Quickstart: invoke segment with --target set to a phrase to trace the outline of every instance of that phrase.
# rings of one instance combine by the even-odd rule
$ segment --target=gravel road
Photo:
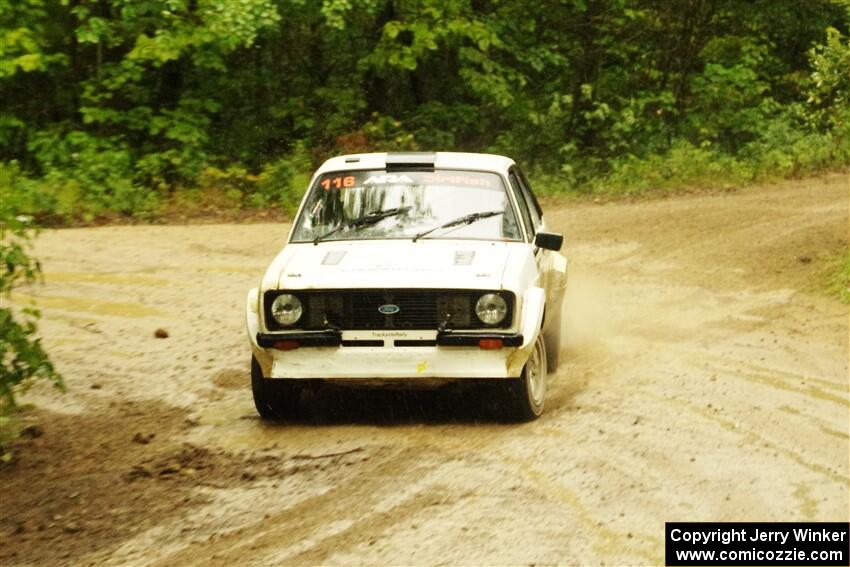
[[[288,227],[281,224],[124,226],[46,231],[35,249],[45,268],[47,284],[17,293],[15,303],[37,302],[43,311],[42,336],[69,388],[65,395],[38,384],[23,399],[32,403],[14,462],[0,469],[0,564],[11,565],[395,565],[662,564],[664,521],[848,521],[848,423],[848,307],[817,291],[830,255],[848,248],[848,175],[833,175],[725,193],[617,203],[550,203],[546,208],[551,224],[566,235],[565,253],[571,261],[561,369],[551,377],[545,416],[531,424],[500,423],[487,403],[446,392],[361,392],[318,399],[311,417],[301,423],[262,424],[252,407],[248,373],[249,354],[243,320],[244,299],[284,240]]]

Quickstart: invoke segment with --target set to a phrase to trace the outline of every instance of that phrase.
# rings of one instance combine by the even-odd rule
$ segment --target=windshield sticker
[[[325,191],[329,191],[332,186],[337,189],[355,187],[355,177],[350,175],[346,176],[336,176],[332,178],[327,178],[321,181],[321,184]]]
[[[429,184],[442,185],[466,186],[483,187],[494,187],[494,184],[490,176],[477,176],[458,174],[430,173],[422,174],[420,182]]]
[[[397,175],[387,174],[385,175],[375,175],[371,176],[363,182],[363,185],[390,184],[413,184],[415,181],[406,175]]]
[[[497,176],[490,174],[481,174],[477,172],[421,172],[387,173],[375,171],[366,171],[362,172],[340,173],[332,173],[320,179],[318,183],[325,191],[339,190],[348,188],[386,186],[391,185],[421,185],[435,187],[470,187],[502,190],[501,184]]]

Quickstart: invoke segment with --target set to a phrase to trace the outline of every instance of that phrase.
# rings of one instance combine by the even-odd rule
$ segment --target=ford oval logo
[[[392,315],[398,313],[400,310],[400,306],[393,304],[384,304],[379,307],[378,310],[381,314],[388,315]]]

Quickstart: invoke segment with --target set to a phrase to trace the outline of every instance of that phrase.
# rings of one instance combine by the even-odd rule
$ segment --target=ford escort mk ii
[[[439,152],[435,153],[378,153],[340,156],[327,160],[316,172],[302,201],[285,246],[267,269],[259,288],[250,290],[247,301],[247,327],[252,349],[252,387],[256,408],[263,418],[286,417],[303,403],[304,392],[325,380],[353,385],[373,384],[424,386],[473,379],[499,389],[507,413],[521,419],[533,419],[543,412],[547,373],[558,367],[562,304],[567,278],[567,261],[559,252],[564,237],[548,231],[543,211],[519,168],[511,159],[497,155]]]

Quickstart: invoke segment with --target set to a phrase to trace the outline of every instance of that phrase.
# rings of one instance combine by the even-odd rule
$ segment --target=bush
[[[0,310],[0,459],[8,460],[9,454],[4,448],[14,436],[14,413],[17,408],[16,394],[27,387],[33,379],[47,379],[62,388],[62,380],[54,368],[36,335],[39,313],[35,309],[25,308],[16,316],[10,307],[2,306]],[[26,217],[16,217],[8,201],[2,200],[0,204],[0,295],[9,300],[13,289],[20,285],[34,282],[40,274],[40,264],[29,256],[28,249],[32,234]]]
[[[139,186],[134,180],[135,165],[131,152],[118,137],[97,137],[77,130],[64,135],[54,132],[41,132],[29,144],[43,173],[46,192],[55,196],[58,201],[63,194],[73,196],[71,202],[66,204],[65,216],[77,216],[87,220],[106,212],[133,214],[152,210],[158,201],[156,193],[152,188]]]
[[[783,177],[791,177],[814,173],[847,163],[848,152],[834,131],[814,129],[808,119],[807,110],[800,105],[791,105],[780,114],[763,124],[759,138],[744,146],[739,158],[750,163],[756,179]]]
[[[842,128],[846,133],[849,127],[846,120],[848,109],[850,109],[850,75],[847,71],[850,66],[850,37],[842,35],[836,28],[831,27],[826,30],[827,36],[825,43],[814,46],[808,53],[810,63],[812,67],[811,84],[808,90],[808,102],[815,108],[814,117],[830,126]]]
[[[631,156],[613,161],[610,173],[603,178],[589,183],[592,192],[617,192],[634,193],[652,190],[670,190],[678,188],[724,188],[753,179],[753,172],[747,165],[721,152],[713,150],[707,143],[704,147],[697,147],[685,140],[674,143],[668,152],[661,154],[652,154],[643,158]]]
[[[23,173],[17,161],[0,163],[0,183],[15,202],[18,213],[33,215],[37,220],[52,224],[82,221],[88,222],[107,213],[138,215],[150,213],[158,204],[160,197],[154,188],[141,186],[133,180],[134,164],[129,151],[118,138],[102,138],[76,131],[65,134],[54,132],[39,132],[30,140],[29,147],[35,157],[38,173]]]
[[[210,204],[216,204],[230,208],[241,208],[246,195],[250,196],[257,191],[258,177],[249,173],[245,168],[238,166],[231,166],[223,170],[213,167],[207,167],[198,175],[197,183],[200,195],[204,197],[204,201]]]
[[[292,152],[282,159],[266,165],[260,175],[258,183],[258,192],[252,198],[253,206],[279,205],[287,215],[291,215],[295,213],[312,175],[313,166],[305,145],[297,144]]]

